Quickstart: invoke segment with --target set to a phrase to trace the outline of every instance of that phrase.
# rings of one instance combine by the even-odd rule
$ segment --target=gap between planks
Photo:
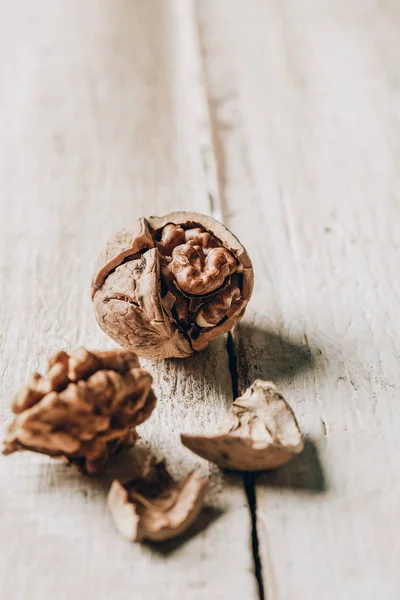
[[[203,42],[203,35],[202,26],[198,17],[196,4],[192,3],[195,35],[198,47],[197,52],[201,62],[200,69],[200,78],[204,92],[204,103],[207,109],[208,141],[210,150],[209,161],[203,161],[208,183],[211,183],[211,189],[208,194],[210,212],[212,216],[229,226],[229,203],[226,193],[225,187],[226,180],[224,151],[220,133],[222,125],[219,121],[217,113],[217,104],[212,95],[207,74],[205,50]],[[254,473],[243,473],[242,479],[251,519],[251,546],[253,561],[254,575],[256,580],[259,599],[264,600],[265,596],[261,555],[259,551],[256,487],[256,477]],[[232,385],[233,399],[238,397],[245,391],[240,389],[236,350],[232,332],[228,332],[226,344]]]
[[[257,523],[257,507],[256,484],[256,474],[249,472],[243,474],[243,483],[251,517],[251,535],[254,570],[260,600],[265,600],[265,591],[264,587],[262,561],[259,549],[259,541]],[[233,396],[236,398],[240,396],[239,385],[239,376],[237,362],[237,356],[232,334],[229,331],[227,339],[227,349],[229,360],[229,370],[231,375]]]

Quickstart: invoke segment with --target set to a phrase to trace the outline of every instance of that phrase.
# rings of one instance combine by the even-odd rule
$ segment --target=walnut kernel
[[[89,474],[96,473],[103,469],[110,454],[129,438],[132,440],[135,434],[134,428],[149,417],[155,405],[156,399],[151,388],[152,379],[149,373],[141,368],[136,355],[128,350],[117,350],[90,352],[84,349],[79,349],[69,354],[62,351],[50,358],[46,377],[35,372],[26,386],[13,398],[12,407],[15,417],[6,430],[3,454],[9,454],[21,450],[30,450],[56,457],[63,456]]]

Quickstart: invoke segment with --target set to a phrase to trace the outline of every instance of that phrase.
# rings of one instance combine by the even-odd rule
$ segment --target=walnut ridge
[[[151,217],[137,220],[131,230],[120,231],[112,238],[100,257],[93,281],[92,296],[96,318],[103,329],[113,340],[141,356],[156,359],[170,357],[184,357],[206,347],[210,341],[229,331],[243,315],[251,295],[253,286],[253,273],[251,261],[242,245],[222,224],[208,216],[190,212],[177,212],[161,217]]]
[[[124,484],[114,481],[108,495],[107,502],[118,530],[129,541],[139,542],[145,539],[153,541],[161,541],[176,537],[188,529],[197,517],[202,507],[208,481],[201,479],[196,471],[191,472],[182,482],[177,482],[169,475],[164,461],[157,463],[153,457],[148,457],[141,475]]]
[[[233,470],[254,471],[272,469],[280,467],[302,451],[304,446],[304,441],[293,411],[271,382],[256,380],[250,388],[239,398],[235,400],[215,435],[181,435],[181,440],[184,445],[195,453],[223,468],[228,468]]]
[[[148,372],[140,368],[136,354],[126,350],[117,350],[90,352],[82,348],[68,354],[62,350],[49,359],[46,377],[34,373],[26,386],[13,398],[12,407],[15,417],[7,428],[4,441],[3,455],[22,450],[30,450],[56,457],[63,456],[89,474],[100,472],[105,467],[108,457],[123,443],[135,438],[135,428],[149,417],[157,401],[151,388],[152,378]]]

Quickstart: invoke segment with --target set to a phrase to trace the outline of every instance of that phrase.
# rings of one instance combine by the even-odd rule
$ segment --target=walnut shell
[[[134,478],[124,485],[114,480],[108,495],[107,502],[118,530],[129,541],[139,542],[145,539],[153,541],[161,541],[177,537],[190,527],[197,517],[202,507],[208,481],[201,479],[196,471],[191,472],[182,482],[177,482],[169,475],[164,462],[156,463],[155,458],[151,457],[146,462],[141,476]]]
[[[149,418],[157,400],[151,388],[152,378],[148,372],[140,368],[137,356],[128,350],[117,350],[90,352],[84,349],[79,349],[69,354],[62,351],[50,358],[46,377],[35,372],[26,386],[12,400],[12,409],[16,416],[7,428],[4,441],[3,454],[7,455],[20,450],[29,450],[56,457],[63,456],[89,474],[100,472],[104,467],[110,454],[128,440],[133,443],[136,436],[134,428]]]
[[[181,440],[184,445],[199,456],[215,463],[222,468],[245,471],[255,471],[273,469],[282,466],[303,450],[304,441],[293,411],[278,391],[273,383],[260,380],[256,380],[250,388],[240,398],[236,399],[218,429],[218,433],[214,435],[181,435]]]
[[[206,347],[210,341],[229,331],[243,315],[253,290],[253,271],[250,259],[242,245],[226,227],[211,217],[192,212],[175,212],[162,217],[142,218],[136,221],[132,229],[119,231],[110,241],[100,257],[93,281],[92,296],[96,318],[103,329],[113,340],[143,357],[155,359],[187,356]]]

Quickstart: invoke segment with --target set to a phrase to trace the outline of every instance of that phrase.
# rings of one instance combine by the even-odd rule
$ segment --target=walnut
[[[235,259],[231,253],[224,248],[213,248],[210,252],[205,252],[204,248],[194,243],[188,242],[188,243],[175,247],[172,254],[171,270],[175,277],[178,286],[183,293],[194,295],[208,295],[221,287],[227,278],[236,271],[237,264]]]
[[[207,328],[215,326],[224,316],[236,311],[236,306],[241,303],[241,296],[239,286],[232,284],[221,291],[203,304],[203,307],[198,312],[196,318],[196,322],[200,327]]]
[[[144,540],[161,541],[176,537],[188,529],[198,516],[203,502],[208,482],[200,478],[196,471],[191,472],[182,482],[175,482],[167,471],[164,461],[157,463],[151,456],[146,462],[141,476],[135,478],[124,484],[114,481],[109,492],[107,502],[118,530],[126,538],[130,541],[139,542]]]
[[[110,454],[128,439],[134,439],[135,427],[145,421],[154,409],[156,399],[151,387],[152,379],[149,373],[141,368],[136,355],[128,350],[117,350],[90,352],[84,349],[79,349],[69,354],[62,351],[50,358],[46,377],[34,373],[26,386],[13,398],[12,407],[15,417],[6,430],[3,453],[7,455],[20,450],[30,450],[56,457],[63,456],[89,474],[97,473],[103,469]]]
[[[196,213],[177,212],[169,214],[164,217],[152,217],[139,219],[131,230],[120,231],[111,240],[101,255],[93,281],[92,297],[97,320],[106,333],[118,343],[147,358],[185,357],[206,347],[210,341],[229,331],[243,315],[251,295],[253,286],[253,273],[251,261],[242,245],[222,224],[210,217]]]
[[[256,380],[243,396],[235,400],[215,435],[181,435],[182,443],[193,452],[223,468],[246,471],[254,471],[272,469],[282,466],[297,454],[303,450],[304,441],[293,411],[271,382]]]

